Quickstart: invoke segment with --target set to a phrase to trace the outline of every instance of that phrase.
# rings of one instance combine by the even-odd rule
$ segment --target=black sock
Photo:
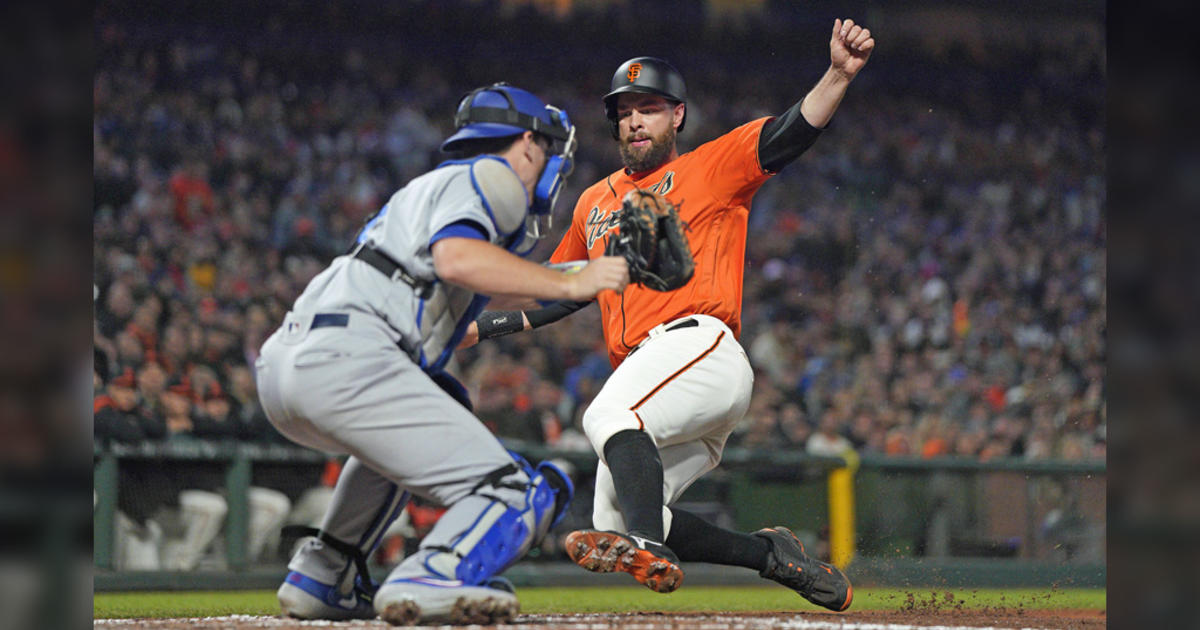
[[[765,568],[771,545],[766,539],[756,536],[722,529],[689,512],[672,507],[672,524],[666,544],[682,561],[705,562],[750,568],[761,572]]]
[[[612,476],[619,504],[629,533],[634,533],[657,542],[663,542],[663,471],[659,453],[650,436],[641,430],[628,429],[616,433],[604,445],[604,455]]]

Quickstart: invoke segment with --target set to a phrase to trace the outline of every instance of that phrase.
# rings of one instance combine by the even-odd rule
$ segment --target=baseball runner
[[[513,618],[519,606],[510,585],[496,576],[540,540],[564,512],[574,490],[566,476],[549,462],[531,465],[506,450],[471,412],[465,389],[443,369],[467,327],[495,294],[511,305],[537,300],[589,300],[602,290],[622,291],[629,278],[623,258],[599,257],[577,273],[569,275],[523,260],[548,220],[561,184],[572,168],[574,129],[565,113],[527,91],[501,83],[474,90],[461,101],[455,117],[456,131],[441,148],[459,155],[400,188],[360,232],[353,247],[310,282],[275,333],[263,344],[256,375],[263,405],[271,422],[290,440],[318,450],[349,454],[318,536],[297,551],[277,595],[285,615],[308,619],[382,618],[393,624],[435,622],[491,624]],[[449,507],[416,552],[396,567],[376,591],[365,563],[412,492]]]
[[[726,439],[747,410],[754,375],[738,341],[747,219],[752,197],[764,182],[809,148],[836,111],[850,83],[865,64],[875,44],[870,32],[848,19],[834,21],[830,44],[832,65],[805,97],[781,115],[752,121],[679,156],[675,136],[686,124],[686,88],[681,74],[666,61],[648,56],[630,59],[618,68],[603,103],[625,167],[585,190],[575,207],[572,224],[550,259],[554,262],[599,258],[612,249],[611,239],[625,236],[628,193],[639,190],[660,194],[678,211],[694,263],[694,274],[679,289],[655,290],[651,283],[633,284],[621,294],[605,293],[598,296],[608,351],[615,370],[584,414],[583,427],[599,458],[592,529],[572,532],[566,540],[567,552],[577,564],[596,572],[625,571],[654,591],[671,592],[683,582],[680,560],[744,566],[791,588],[810,601],[833,610],[846,610],[852,601],[852,586],[839,568],[810,558],[790,530],[779,526],[745,534],[720,529],[683,510],[670,507],[695,480],[718,465]],[[543,325],[583,306],[576,303],[480,319],[471,334],[483,338]],[[495,321],[517,322],[496,327]]]

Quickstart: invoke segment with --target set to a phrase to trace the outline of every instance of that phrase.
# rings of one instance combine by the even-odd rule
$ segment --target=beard
[[[620,140],[618,148],[623,164],[631,173],[637,173],[652,170],[667,162],[674,148],[676,140],[676,129],[672,126],[658,136],[641,135],[637,137],[631,137]],[[633,140],[650,139],[650,146],[641,148],[635,148],[630,144]]]

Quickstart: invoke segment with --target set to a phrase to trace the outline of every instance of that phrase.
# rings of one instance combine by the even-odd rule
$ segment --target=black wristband
[[[560,301],[540,309],[524,312],[524,316],[529,321],[531,329],[556,321],[578,310],[591,303],[590,301],[582,301],[578,302],[570,301]]]
[[[478,339],[482,340],[519,332],[524,329],[524,319],[521,311],[493,311],[482,313],[476,320],[478,331]]]

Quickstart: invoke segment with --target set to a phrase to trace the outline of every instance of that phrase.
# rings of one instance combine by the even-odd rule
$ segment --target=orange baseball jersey
[[[758,142],[766,117],[745,124],[635,179],[622,169],[584,190],[574,210],[571,225],[551,257],[551,262],[598,258],[604,253],[608,232],[615,231],[624,195],[636,187],[660,192],[679,207],[680,218],[688,225],[687,237],[695,260],[695,274],[686,286],[671,292],[657,292],[632,283],[620,294],[606,290],[597,296],[612,366],[619,365],[656,325],[691,314],[707,314],[723,320],[739,336],[746,234],[749,208],[753,195],[772,174],[761,167],[758,157]]]

